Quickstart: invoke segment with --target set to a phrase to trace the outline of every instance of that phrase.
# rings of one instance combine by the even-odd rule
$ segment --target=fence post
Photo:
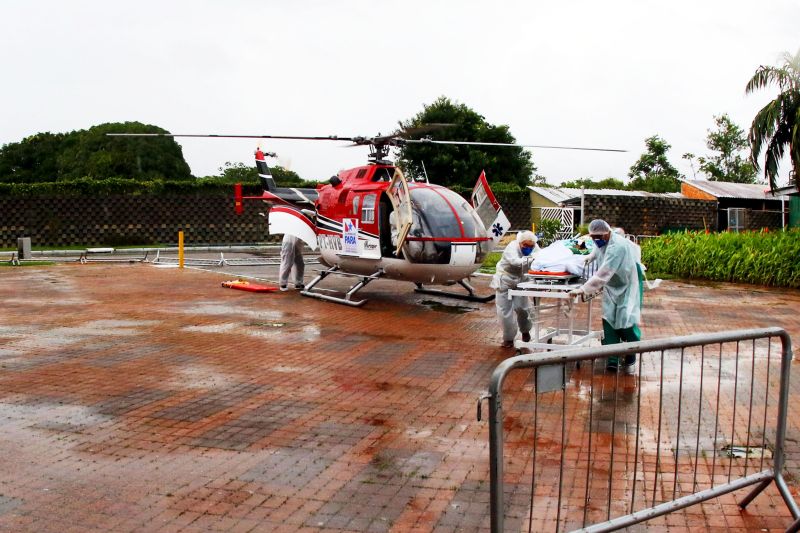
[[[18,250],[17,255],[18,259],[28,260],[32,258],[31,243],[31,237],[21,237],[17,239],[17,246]]]
[[[178,234],[178,260],[179,268],[183,269],[184,265],[184,233],[181,229]]]

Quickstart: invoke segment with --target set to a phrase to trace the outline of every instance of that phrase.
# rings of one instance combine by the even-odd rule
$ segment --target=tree
[[[773,190],[777,187],[778,166],[785,153],[787,148],[792,169],[791,173],[796,187],[800,191],[800,49],[794,57],[785,52],[782,67],[760,66],[746,86],[746,95],[773,84],[777,85],[780,91],[777,97],[760,110],[753,119],[749,134],[749,140],[751,148],[751,160],[756,170],[760,170],[759,159],[763,150],[765,154],[764,174]]]
[[[756,182],[757,171],[751,162],[745,159],[740,153],[748,144],[747,138],[742,128],[732,122],[726,113],[714,118],[717,128],[713,131],[709,129],[706,144],[708,148],[718,154],[707,157],[698,156],[699,170],[707,175],[710,181],[719,181],[752,184]],[[688,153],[683,157],[687,158]]]
[[[536,173],[534,173],[531,177],[528,185],[535,186],[545,187],[547,188],[552,187],[547,181],[546,176]]]
[[[0,182],[13,183],[33,183],[45,181],[56,181],[58,174],[58,162],[56,156],[60,150],[66,134],[37,133],[25,139],[21,142],[4,145],[0,150]]]
[[[99,179],[117,176],[141,181],[160,179],[177,181],[194,179],[183,156],[181,146],[171,137],[117,137],[105,135],[109,133],[169,133],[162,128],[137,122],[103,124],[68,134],[58,155],[59,178],[67,180],[87,176]]]
[[[666,154],[672,146],[657,135],[645,139],[647,151],[641,155],[638,161],[631,167],[628,175],[631,179],[627,189],[645,191],[657,193],[668,192],[678,192],[680,188],[680,180],[683,176],[669,163]]]
[[[193,179],[180,147],[171,137],[112,137],[105,134],[114,132],[131,133],[167,133],[163,128],[134,122],[101,124],[86,130],[79,130],[63,134],[40,133],[27,138],[18,143],[11,143],[0,148],[0,182],[33,183],[66,181],[87,177],[98,179],[117,177],[144,181],[153,179],[182,180]]]
[[[205,179],[217,179],[225,183],[260,184],[257,168],[253,165],[249,165],[239,162],[238,163],[226,162],[224,166],[219,168],[220,176],[210,176]],[[280,165],[270,166],[271,173],[277,185],[283,187],[299,187],[304,188],[315,187],[317,182],[303,180],[296,172],[286,169]]]
[[[590,178],[582,178],[562,183],[559,187],[566,188],[602,189],[614,189],[623,190],[627,188],[623,181],[612,177],[608,177],[599,181],[594,181]]]
[[[428,175],[432,182],[447,186],[458,185],[471,188],[484,169],[490,181],[512,183],[522,187],[530,185],[536,168],[531,159],[530,153],[518,147],[501,147],[460,145],[408,144],[399,148],[398,164],[406,173],[418,178]],[[417,128],[428,124],[443,123],[453,125],[441,129],[413,134],[409,138],[421,138],[425,136],[440,140],[507,143],[516,142],[506,125],[495,126],[486,122],[484,117],[463,104],[456,103],[441,95],[434,103],[424,106],[423,111],[399,126],[405,129]]]

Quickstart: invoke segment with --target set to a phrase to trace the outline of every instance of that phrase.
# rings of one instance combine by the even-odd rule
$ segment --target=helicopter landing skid
[[[485,303],[491,301],[495,298],[495,294],[491,294],[487,296],[479,296],[475,293],[475,289],[465,280],[459,280],[458,284],[465,288],[468,294],[457,293],[435,289],[427,289],[420,283],[416,283],[416,287],[415,292],[425,294],[436,295],[474,302]]]
[[[379,269],[374,274],[366,276],[344,272],[340,271],[338,266],[333,266],[328,269],[323,271],[319,271],[319,275],[308,284],[305,289],[300,292],[301,295],[333,302],[355,307],[359,307],[366,303],[367,299],[361,300],[351,300],[352,296],[371,281],[379,278],[383,276],[383,270]],[[359,281],[353,285],[345,292],[344,297],[335,296],[318,292],[314,292],[314,287],[329,275],[335,275],[359,278]]]

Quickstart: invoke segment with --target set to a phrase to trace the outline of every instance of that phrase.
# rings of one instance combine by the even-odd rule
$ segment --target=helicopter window
[[[415,216],[410,234],[414,236],[435,237],[461,237],[461,232],[458,221],[449,205],[442,196],[432,189],[427,188],[415,188],[410,190],[412,209]]]
[[[353,215],[357,215],[358,214],[359,204],[359,197],[357,196],[356,195],[353,199]]]
[[[381,167],[380,168],[376,168],[374,173],[370,181],[376,182],[383,181],[390,181],[394,172],[390,168]]]
[[[437,188],[436,191],[445,196],[456,212],[461,221],[465,237],[485,237],[485,230],[482,222],[474,209],[467,200],[455,192],[445,188]]]
[[[463,236],[468,238],[485,237],[485,231],[473,208],[463,197],[452,191],[443,187],[430,188],[426,187],[417,187],[410,190],[412,202],[412,210],[415,216],[411,232],[412,236],[461,238],[463,229]]]
[[[365,196],[364,197],[363,205],[362,209],[361,220],[364,223],[374,223],[375,217],[375,208],[376,194],[370,194]]]

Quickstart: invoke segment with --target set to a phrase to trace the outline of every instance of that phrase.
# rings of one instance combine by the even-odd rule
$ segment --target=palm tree
[[[783,57],[784,64],[780,67],[760,66],[746,86],[746,94],[775,83],[781,91],[777,97],[758,112],[753,120],[749,134],[749,140],[752,150],[751,159],[756,169],[760,169],[758,161],[763,149],[765,153],[764,175],[769,181],[771,189],[775,189],[779,163],[784,155],[787,145],[792,168],[792,176],[796,187],[800,188],[800,49],[795,56],[785,53]]]

